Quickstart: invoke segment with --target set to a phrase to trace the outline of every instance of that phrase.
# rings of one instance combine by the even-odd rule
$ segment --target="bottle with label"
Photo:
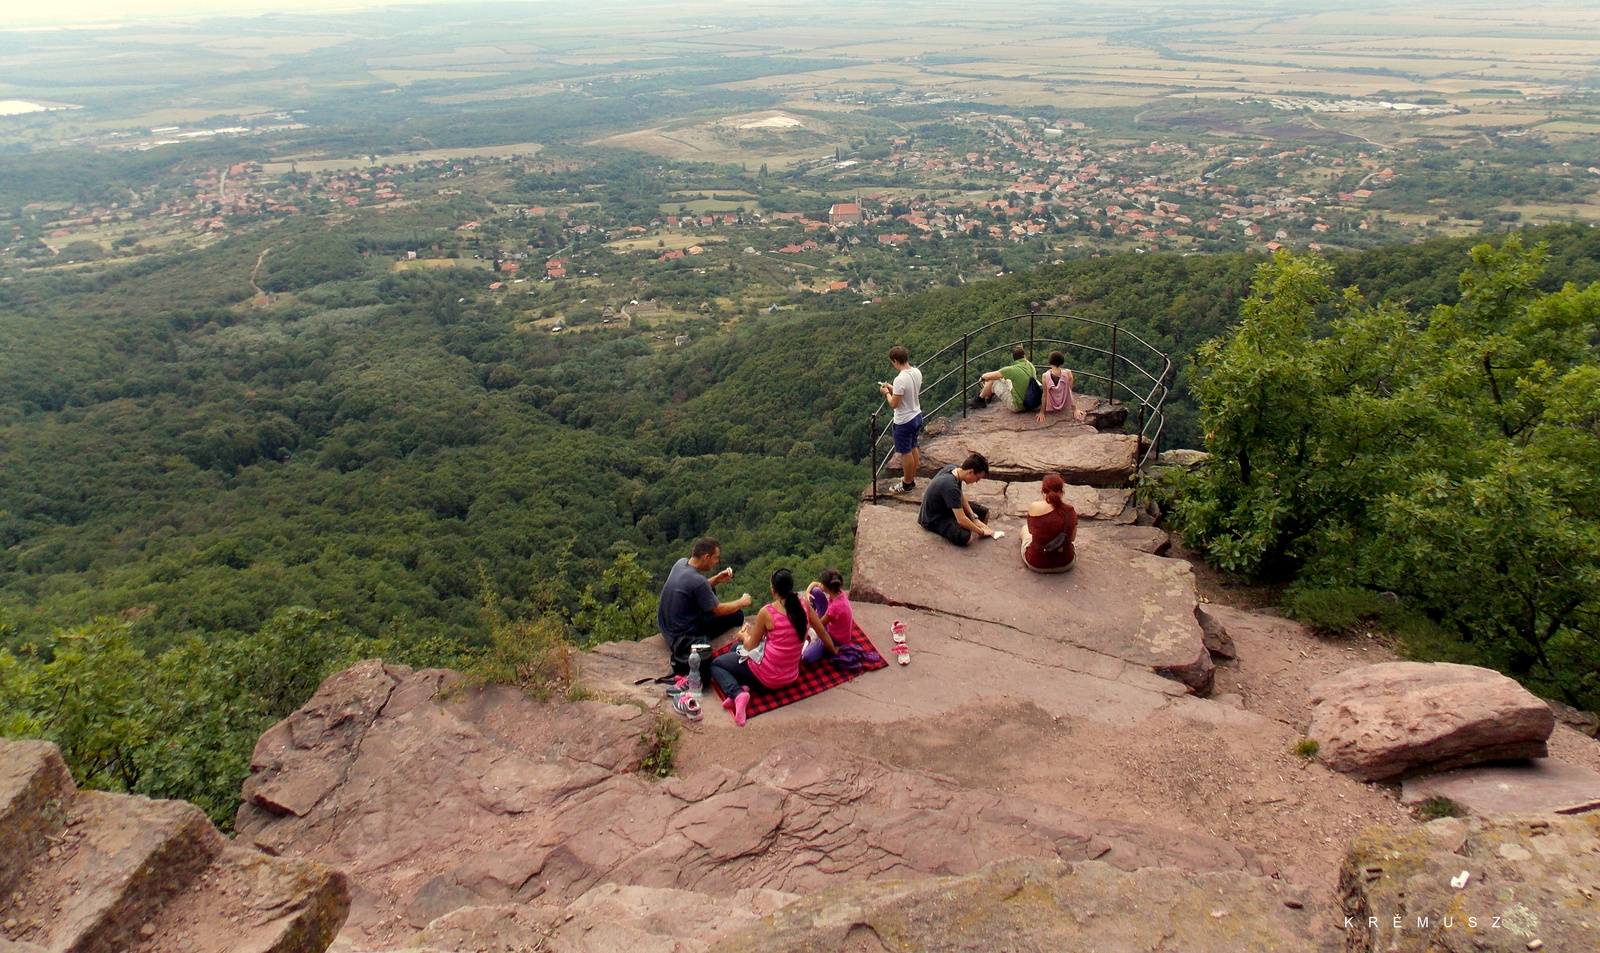
[[[705,644],[696,644],[691,646],[691,653],[688,660],[689,669],[686,678],[685,690],[698,699],[703,695],[703,686],[701,673],[702,651],[709,651],[710,646]]]

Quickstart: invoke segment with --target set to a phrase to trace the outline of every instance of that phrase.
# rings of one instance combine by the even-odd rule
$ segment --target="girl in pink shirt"
[[[832,641],[824,647],[829,655],[836,654],[838,646],[852,643],[853,612],[847,595],[842,587],[843,575],[836,569],[826,568],[819,575],[819,581],[812,583],[808,589],[815,601],[823,601],[825,608],[820,618]],[[816,593],[821,593],[823,600],[815,600]]]
[[[777,569],[771,575],[770,584],[773,601],[758,612],[754,621],[741,630],[740,637],[745,649],[752,650],[765,639],[766,646],[759,660],[749,660],[734,650],[716,657],[711,664],[711,676],[725,696],[724,707],[732,712],[736,725],[745,725],[750,690],[781,689],[798,679],[804,631],[809,628],[817,632],[819,638],[830,638],[813,610],[795,591],[793,576],[789,569]]]

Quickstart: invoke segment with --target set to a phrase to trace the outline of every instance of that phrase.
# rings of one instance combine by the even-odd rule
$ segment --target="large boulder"
[[[1193,874],[1170,868],[1126,872],[1099,862],[1068,863],[1015,860],[991,865],[971,875],[920,882],[874,882],[826,891],[802,900],[716,944],[715,953],[795,953],[908,950],[930,953],[982,950],[1040,953],[1087,950],[1116,953],[1182,949],[1186,953],[1236,953],[1247,950],[1292,950],[1301,953],[1334,953],[1337,934],[1316,914],[1309,891],[1266,878],[1237,873]]]
[[[1329,768],[1366,780],[1390,780],[1424,767],[1436,770],[1498,760],[1545,756],[1555,718],[1547,705],[1510,678],[1484,668],[1447,663],[1387,662],[1348,670],[1312,686],[1309,738],[1318,744],[1317,759]]]
[[[1573,951],[1597,949],[1600,935],[1600,813],[1579,816],[1531,815],[1484,819],[1443,819],[1412,829],[1375,828],[1358,835],[1352,846],[1340,877],[1347,950],[1398,953],[1523,953],[1528,950]]]

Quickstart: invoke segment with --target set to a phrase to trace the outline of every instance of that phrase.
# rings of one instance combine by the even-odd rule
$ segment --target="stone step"
[[[1468,811],[1477,815],[1542,813],[1577,814],[1600,810],[1600,772],[1547,757],[1509,763],[1480,765],[1403,779],[1401,803],[1410,806],[1435,798],[1446,798]]]
[[[350,893],[345,874],[320,864],[276,858],[248,849],[231,846],[182,893],[140,929],[140,953],[207,953],[225,950],[229,953],[308,953],[325,949],[337,934],[349,911]]]
[[[45,741],[0,739],[0,899],[9,896],[35,859],[48,851],[52,840],[65,825],[67,810],[75,795],[75,785],[55,745]]]
[[[34,943],[61,953],[98,953],[135,945],[139,929],[220,855],[227,842],[199,809],[183,801],[162,801],[96,792],[80,792],[69,810],[59,842],[37,861],[5,901],[0,922],[18,921],[5,932],[11,939]]]

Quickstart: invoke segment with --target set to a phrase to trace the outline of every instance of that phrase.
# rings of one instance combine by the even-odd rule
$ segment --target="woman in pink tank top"
[[[783,688],[798,679],[805,629],[812,628],[821,639],[827,635],[814,611],[795,591],[792,573],[787,568],[773,571],[770,582],[773,601],[758,612],[753,624],[748,624],[741,630],[740,637],[745,649],[754,649],[765,637],[766,647],[758,661],[748,660],[735,651],[715,657],[711,666],[711,676],[725,696],[724,707],[732,712],[736,723],[741,726],[745,723],[750,691]]]

